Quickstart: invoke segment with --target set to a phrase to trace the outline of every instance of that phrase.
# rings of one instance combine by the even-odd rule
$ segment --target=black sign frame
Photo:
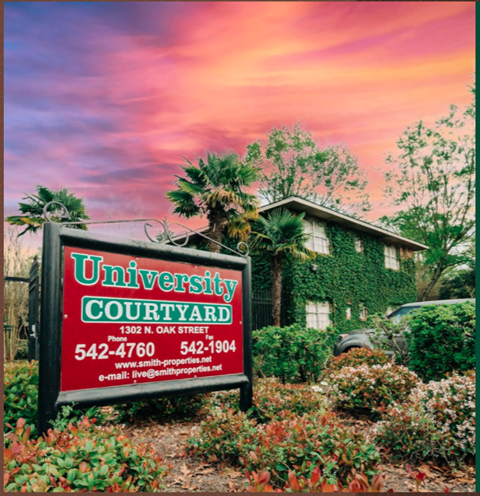
[[[46,433],[52,426],[51,422],[55,420],[61,407],[74,403],[79,406],[100,406],[209,392],[240,388],[240,410],[245,411],[251,407],[253,390],[252,379],[251,285],[251,261],[249,257],[238,257],[185,248],[181,248],[162,243],[151,243],[114,237],[70,228],[48,221],[43,228],[42,279],[39,372],[38,423],[39,433]],[[183,262],[225,269],[240,270],[242,275],[243,374],[164,381],[67,392],[60,392],[63,294],[63,250],[65,246],[83,248],[119,254],[176,262]]]

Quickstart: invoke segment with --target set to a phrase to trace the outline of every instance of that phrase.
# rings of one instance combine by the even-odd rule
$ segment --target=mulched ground
[[[169,470],[167,475],[162,482],[162,491],[169,492],[244,492],[247,481],[240,468],[229,466],[225,464],[208,464],[203,459],[186,454],[186,447],[188,441],[200,427],[201,419],[187,421],[182,421],[160,424],[153,421],[144,421],[136,425],[125,427],[125,434],[132,438],[135,443],[144,443],[151,444],[160,454]],[[475,492],[475,470],[474,466],[455,472],[443,467],[439,467],[434,464],[425,463],[418,466],[411,466],[415,470],[420,470],[427,475],[418,492],[444,492],[447,487],[452,492]],[[385,489],[392,489],[396,492],[415,492],[416,488],[414,480],[408,475],[405,467],[382,464],[379,469],[386,475]],[[364,419],[357,419],[345,414],[340,414],[341,421],[361,431],[367,436],[373,425],[371,421]]]

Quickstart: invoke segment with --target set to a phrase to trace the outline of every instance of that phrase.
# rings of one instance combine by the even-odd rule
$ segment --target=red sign
[[[64,251],[64,279],[62,328],[61,381],[60,391],[70,391],[154,382],[227,375],[243,373],[242,281],[240,271],[117,254],[65,246]]]

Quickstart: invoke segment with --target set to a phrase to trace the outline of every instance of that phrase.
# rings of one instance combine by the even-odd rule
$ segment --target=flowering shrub
[[[281,484],[288,480],[288,472],[295,469],[296,473],[304,477],[310,477],[316,466],[320,465],[327,476],[335,482],[345,483],[352,470],[360,471],[370,478],[377,474],[376,467],[380,459],[373,444],[368,444],[363,436],[345,427],[336,421],[336,414],[329,413],[324,415],[311,414],[296,418],[270,422],[257,431],[256,446],[242,457],[243,466],[249,471],[259,472],[269,469],[274,483]]]
[[[375,418],[379,417],[379,408],[387,406],[393,402],[401,402],[407,399],[413,388],[417,385],[418,379],[417,375],[405,367],[389,363],[384,365],[363,365],[356,367],[344,367],[329,375],[329,385],[326,390],[327,394],[331,397],[335,405],[341,409],[365,412]]]
[[[114,408],[117,415],[117,421],[121,423],[132,423],[138,420],[149,419],[160,421],[172,418],[180,418],[188,420],[197,415],[206,404],[207,395],[203,394],[189,396],[165,398],[147,401],[132,402],[128,404],[118,405]]]
[[[254,366],[256,374],[261,377],[275,377],[280,379],[282,383],[293,382],[311,382],[316,380],[320,375],[326,363],[331,356],[337,333],[332,329],[325,331],[320,331],[297,324],[287,327],[268,327],[253,332],[253,348]]]
[[[457,464],[470,455],[475,455],[475,372],[471,371],[463,375],[455,374],[444,380],[422,384],[413,390],[408,403],[404,405],[393,404],[385,410],[385,419],[377,424],[377,438],[378,442],[390,449],[393,455],[400,459],[431,459],[440,458],[453,465]]]
[[[426,306],[413,313],[407,318],[410,331],[407,337],[411,359],[408,366],[425,380],[439,380],[445,377],[447,373],[472,370],[475,366],[475,305],[472,301],[459,304],[449,305],[438,305]]]
[[[165,473],[165,469],[161,464],[161,459],[155,452],[144,446],[134,447],[128,439],[114,431],[94,427],[86,418],[77,426],[70,425],[65,431],[49,430],[48,435],[35,441],[29,440],[30,428],[26,428],[24,419],[18,420],[15,431],[6,436],[7,446],[4,450],[4,487],[6,492],[46,492],[85,491],[138,492],[159,491],[159,478]]]
[[[32,430],[32,434],[36,434],[36,429],[38,410],[38,362],[31,362],[24,361],[20,362],[6,362],[4,365],[4,433],[11,432],[18,419],[23,418],[26,424],[30,426]],[[103,419],[105,416],[98,407],[92,407],[87,409],[76,407],[69,408],[69,417],[72,422],[78,421],[85,416],[92,418]]]
[[[384,365],[390,362],[384,351],[377,349],[371,349],[364,347],[362,348],[351,348],[348,352],[332,358],[328,365],[327,374],[337,371],[344,367],[357,367],[363,365]]]

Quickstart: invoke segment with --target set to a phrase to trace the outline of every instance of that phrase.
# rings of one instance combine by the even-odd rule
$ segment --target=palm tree
[[[290,211],[282,209],[275,209],[266,217],[260,217],[254,227],[253,236],[252,249],[271,253],[272,257],[271,267],[272,273],[272,311],[273,325],[280,326],[282,283],[282,263],[285,255],[289,253],[295,258],[302,260],[306,260],[312,258],[314,253],[305,247],[306,236],[304,233],[303,220],[305,213],[294,215]]]
[[[258,170],[247,161],[243,164],[236,154],[232,154],[219,156],[208,153],[206,162],[202,159],[198,159],[198,166],[193,165],[190,161],[183,167],[186,177],[177,176],[176,185],[178,189],[167,193],[167,198],[176,205],[174,212],[187,218],[199,215],[206,215],[209,225],[207,234],[213,241],[220,242],[225,232],[232,238],[245,241],[251,232],[250,222],[258,219],[257,205],[258,201],[255,195],[245,192],[245,187],[249,186],[258,179]],[[209,242],[208,247],[209,251],[220,253],[220,246],[214,242]]]
[[[84,221],[90,219],[86,212],[86,209],[82,199],[77,197],[66,189],[62,189],[58,191],[51,190],[43,186],[39,185],[37,188],[37,194],[30,194],[23,198],[26,202],[19,202],[19,209],[22,215],[9,216],[4,220],[13,225],[26,226],[26,229],[19,234],[19,237],[27,232],[37,232],[43,225],[46,221],[43,210],[46,204],[53,201],[63,204],[69,212],[68,219],[56,219],[65,222],[73,222]],[[69,226],[71,227],[86,230],[88,226],[80,224]],[[55,205],[50,209],[54,210]],[[56,220],[55,215],[52,220]]]

